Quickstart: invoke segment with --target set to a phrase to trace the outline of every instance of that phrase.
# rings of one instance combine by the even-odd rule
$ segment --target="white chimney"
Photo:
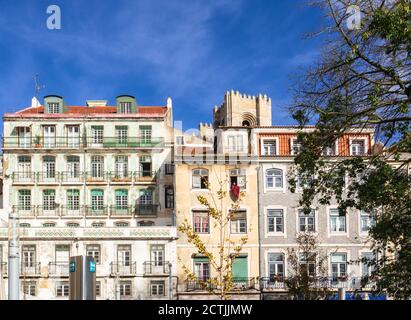
[[[32,108],[41,106],[41,105],[37,98],[35,97],[33,97],[31,102],[31,106]]]

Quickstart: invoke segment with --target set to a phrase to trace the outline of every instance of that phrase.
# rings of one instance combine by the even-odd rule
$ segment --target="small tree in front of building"
[[[309,232],[298,233],[296,237],[297,248],[290,248],[287,250],[288,260],[288,268],[289,276],[284,281],[286,287],[290,295],[297,299],[310,300],[323,299],[329,294],[327,268],[328,255],[319,247],[319,242],[317,236]]]
[[[211,189],[211,185],[207,181],[207,187],[210,191],[207,196],[201,195],[197,196],[198,202],[205,207],[210,219],[210,225],[213,225],[214,230],[213,235],[218,238],[217,243],[217,250],[213,252],[207,246],[186,218],[178,228],[178,230],[187,237],[189,243],[194,245],[197,250],[197,255],[207,259],[210,269],[210,274],[214,275],[213,277],[203,278],[196,274],[189,268],[178,258],[187,277],[187,280],[195,283],[210,294],[218,296],[222,300],[227,300],[232,297],[228,294],[234,289],[236,279],[233,278],[232,268],[234,262],[241,254],[243,248],[248,240],[248,236],[243,236],[239,239],[233,241],[230,231],[230,225],[236,211],[240,209],[240,203],[245,196],[245,192],[240,192],[236,195],[232,195],[232,191],[225,190],[228,179],[224,180],[218,179],[218,188],[215,192]],[[230,196],[233,201],[230,206],[224,206],[224,202],[228,200]]]

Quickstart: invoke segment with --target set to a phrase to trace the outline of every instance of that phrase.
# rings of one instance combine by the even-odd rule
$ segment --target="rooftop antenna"
[[[35,94],[37,95],[41,90],[45,88],[45,85],[41,85],[39,82],[39,75],[37,74],[33,77],[35,84]]]
[[[33,78],[35,83],[35,95],[33,99],[32,100],[32,107],[34,102],[35,106],[41,105],[40,104],[38,101],[37,97],[40,91],[45,88],[45,85],[41,85],[39,82],[39,77],[37,73]]]

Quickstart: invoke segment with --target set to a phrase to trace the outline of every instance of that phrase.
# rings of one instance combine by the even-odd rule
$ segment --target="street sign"
[[[95,272],[96,270],[96,263],[94,261],[90,261],[89,267],[89,271],[91,272]]]
[[[75,272],[76,268],[76,265],[74,261],[72,261],[71,263],[70,261],[69,268],[69,272]]]

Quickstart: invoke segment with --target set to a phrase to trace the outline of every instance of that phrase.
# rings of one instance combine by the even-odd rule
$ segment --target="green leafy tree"
[[[303,233],[299,233],[296,238],[297,248],[289,248],[287,251],[289,277],[284,280],[285,284],[290,295],[298,299],[313,300],[323,299],[330,294],[328,283],[328,270],[327,266],[328,256],[319,246],[319,242],[317,236],[312,233],[307,232]]]
[[[302,130],[298,137],[303,149],[295,159],[296,175],[290,177],[291,191],[296,188],[297,176],[310,177],[310,184],[303,192],[300,203],[308,213],[311,205],[315,201],[326,206],[336,200],[343,215],[349,207],[375,214],[376,223],[370,230],[375,256],[373,278],[376,282],[376,291],[387,290],[389,294],[399,299],[411,297],[411,183],[409,166],[411,159],[410,105],[411,99],[411,4],[409,0],[386,1],[382,0],[368,1],[322,0],[317,3],[326,15],[324,20],[325,26],[319,33],[325,39],[324,51],[313,66],[305,70],[296,87],[294,102],[289,111],[302,127],[314,123],[313,131]],[[344,158],[337,161],[324,156],[324,149],[331,146],[346,133],[354,130],[359,131],[373,129],[377,143],[370,153],[362,156]],[[354,3],[361,11],[361,22],[358,28],[349,28],[347,23],[352,13],[346,9]]]

